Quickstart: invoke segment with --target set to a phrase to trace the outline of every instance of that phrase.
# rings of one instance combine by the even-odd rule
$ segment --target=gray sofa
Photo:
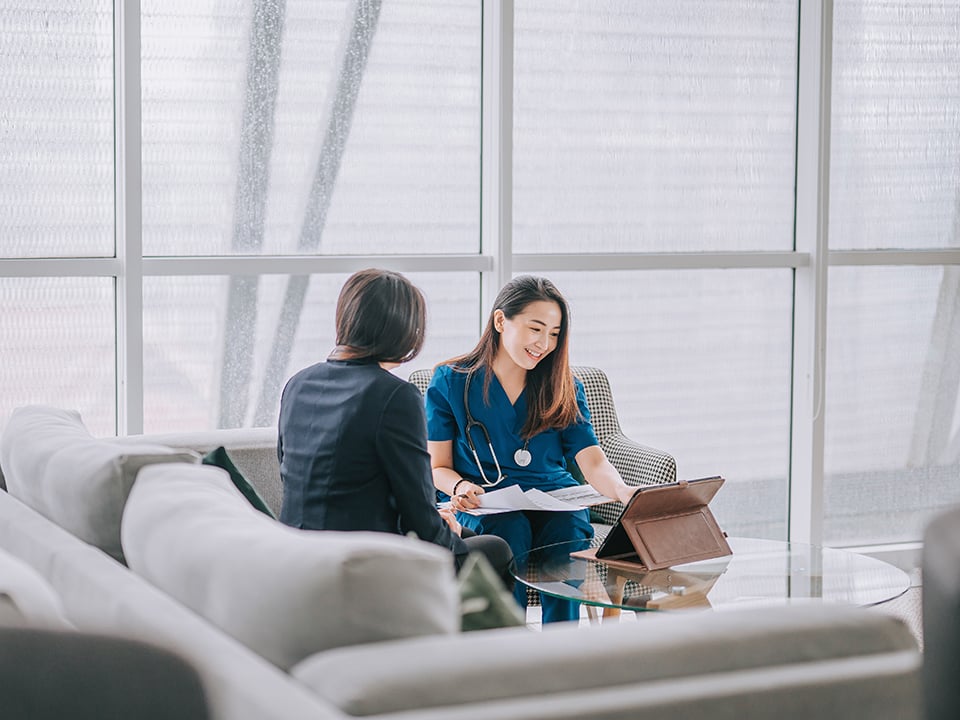
[[[922,618],[924,645],[924,660],[923,675],[927,720],[954,720],[960,716],[960,688],[957,681],[960,674],[960,505],[937,515],[925,528],[922,563],[923,584],[922,607]]]
[[[138,720],[209,720],[209,709],[201,680],[195,669],[181,657],[152,645],[121,637],[24,627],[8,627],[0,624],[0,697],[5,718],[36,720],[102,720],[106,718],[134,718]]]
[[[78,418],[47,407],[10,420],[0,442],[0,462],[11,494],[0,492],[0,550],[48,589],[19,595],[24,622],[135,639],[157,645],[188,660],[200,673],[214,718],[490,718],[711,718],[920,718],[920,657],[912,634],[897,618],[852,608],[813,605],[720,613],[643,613],[636,621],[581,628],[573,625],[537,632],[525,627],[458,633],[456,580],[445,552],[414,539],[362,533],[313,533],[288,529],[252,509],[220,469],[195,464],[196,456],[221,445],[273,508],[279,507],[274,431],[270,429],[220,431],[99,440],[85,436]],[[314,616],[318,631],[311,632],[301,618]],[[386,576],[389,585],[373,589]]]

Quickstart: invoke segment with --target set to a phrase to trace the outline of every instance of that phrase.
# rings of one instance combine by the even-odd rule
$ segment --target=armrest
[[[814,605],[751,609],[740,612],[649,614],[633,624],[613,624],[581,630],[574,624],[539,633],[513,628],[348,647],[319,653],[292,667],[291,674],[352,716],[489,703],[515,698],[541,698],[558,693],[587,692],[669,680],[779,667],[809,668],[821,662],[871,656],[878,659],[907,653],[910,674],[919,666],[919,653],[912,633],[898,618],[850,607]]]
[[[636,443],[621,433],[616,433],[606,438],[601,445],[609,461],[618,471],[627,485],[656,485],[675,482],[677,478],[676,462],[673,456],[663,451]],[[591,507],[591,521],[614,525],[622,512],[623,503],[615,502]]]

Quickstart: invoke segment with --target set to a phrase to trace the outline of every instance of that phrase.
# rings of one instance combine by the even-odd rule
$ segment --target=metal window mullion
[[[114,278],[119,274],[120,264],[116,257],[90,257],[88,258],[42,258],[0,259],[0,277],[20,278],[27,277],[107,277]]]
[[[730,252],[625,253],[529,254],[513,254],[513,266],[515,271],[544,272],[652,270],[709,269],[795,268],[808,266],[811,258],[805,253],[790,251],[728,251]]]
[[[939,266],[960,265],[960,249],[954,248],[925,248],[921,249],[850,250],[831,250],[829,254],[829,263],[830,267],[845,266],[856,266],[860,267],[875,266]]]
[[[116,355],[117,431],[119,435],[143,433],[144,403],[143,334],[142,206],[140,28],[140,0],[114,0],[115,205],[115,248],[119,265],[116,278]]]
[[[495,258],[491,255],[437,254],[430,255],[255,255],[145,257],[142,266],[144,276],[197,275],[243,275],[348,273],[373,265],[402,272],[479,272],[495,276],[498,270]],[[728,252],[540,254],[512,254],[511,263],[513,271],[536,272],[706,269],[759,269],[808,267],[811,261],[808,253],[791,251],[732,251]]]
[[[259,275],[302,275],[349,274],[364,268],[375,267],[404,272],[490,272],[495,268],[491,257],[476,255],[367,255],[347,256],[343,255],[237,256],[222,256],[168,257],[148,257],[143,259],[142,268],[144,276],[185,276],[208,275],[244,276]]]
[[[502,285],[512,277],[513,269],[512,264],[513,91],[514,0],[484,0],[482,7],[481,142],[481,254],[492,257],[494,270],[482,274],[480,323],[481,327],[489,305]]]
[[[800,2],[797,113],[797,160],[795,250],[809,255],[810,263],[795,269],[789,520],[789,539],[793,541],[823,544],[824,486],[825,374],[826,348],[830,144],[830,110],[833,0]]]

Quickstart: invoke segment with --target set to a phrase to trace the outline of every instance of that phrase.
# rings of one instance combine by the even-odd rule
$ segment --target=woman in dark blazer
[[[426,438],[426,426],[423,397],[414,386],[392,374],[390,370],[414,358],[422,348],[426,316],[425,301],[420,291],[401,274],[372,268],[353,274],[341,289],[336,311],[337,346],[327,360],[301,370],[288,381],[281,398],[278,447],[283,493],[280,521],[293,527],[318,530],[373,531],[408,534],[450,549],[459,568],[470,551],[482,551],[510,588],[512,555],[508,544],[495,536],[478,536],[459,525],[451,511],[438,511]]]

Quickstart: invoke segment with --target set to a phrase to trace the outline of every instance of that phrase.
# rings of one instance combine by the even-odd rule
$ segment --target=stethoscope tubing
[[[464,432],[468,446],[474,458],[481,477],[481,485],[485,487],[493,487],[500,484],[507,476],[502,472],[497,455],[493,447],[490,435],[485,425],[474,417],[470,409],[469,398],[469,390],[475,370],[469,369],[465,380],[463,397],[466,422]],[[497,479],[493,481],[488,480],[482,466],[471,432],[475,426],[479,428],[483,435],[497,470]],[[527,440],[517,454],[524,452],[528,464],[530,455],[528,449],[529,440]]]

